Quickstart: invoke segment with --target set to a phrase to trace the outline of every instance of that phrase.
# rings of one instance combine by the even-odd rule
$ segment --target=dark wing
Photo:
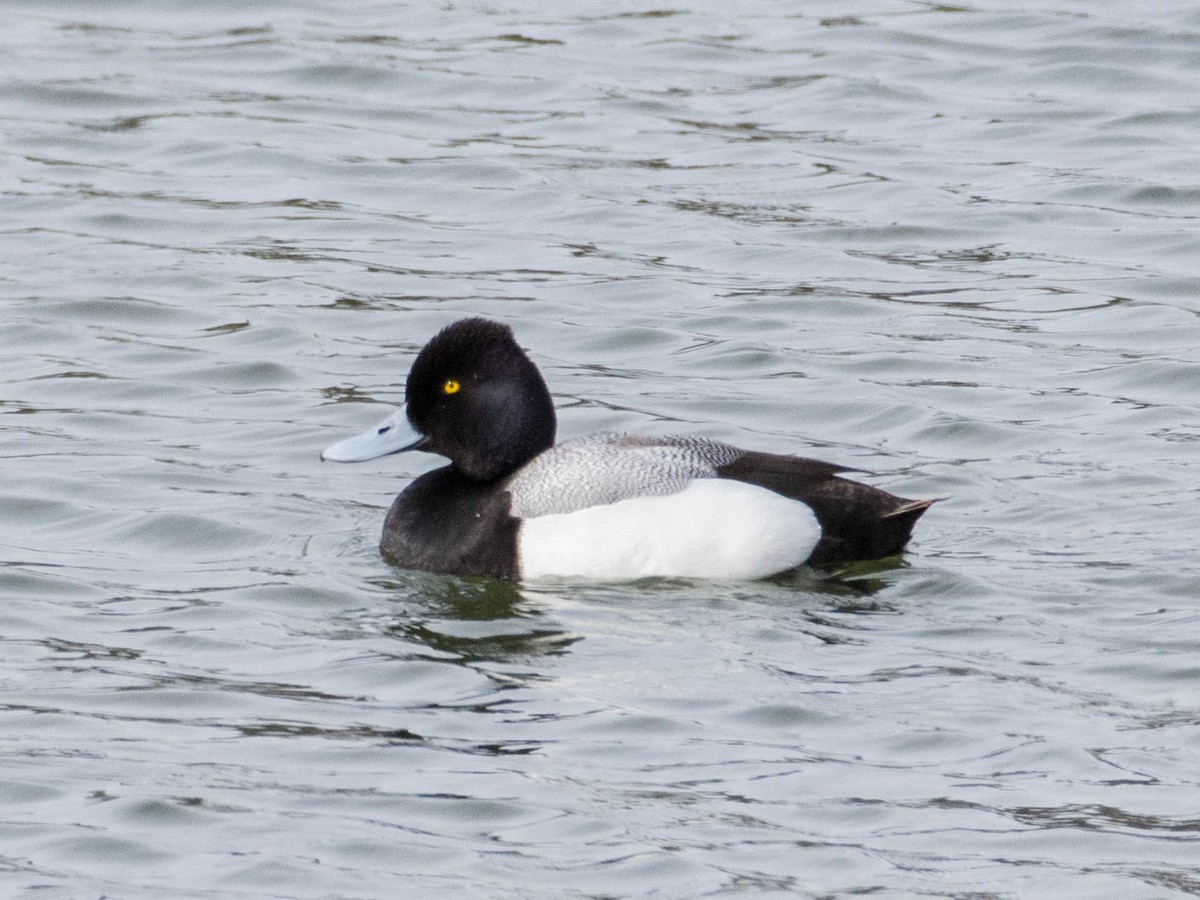
[[[916,521],[935,500],[908,500],[869,485],[839,477],[839,473],[851,470],[818,460],[752,451],[747,451],[733,461],[717,468],[718,476],[762,486],[782,495],[802,501],[813,509],[823,529],[823,535],[808,563],[815,565],[827,565],[852,560],[881,558],[899,553],[909,540]]]

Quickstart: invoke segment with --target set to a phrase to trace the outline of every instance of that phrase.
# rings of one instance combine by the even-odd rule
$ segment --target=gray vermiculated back
[[[639,496],[672,494],[681,490],[693,479],[716,477],[716,469],[732,462],[744,454],[739,448],[713,441],[687,437],[652,437],[605,433],[562,443],[538,456],[510,478],[506,485],[512,496],[512,515],[525,518],[568,512]]]

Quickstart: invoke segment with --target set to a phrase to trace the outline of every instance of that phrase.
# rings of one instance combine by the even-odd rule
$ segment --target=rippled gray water
[[[1200,17],[1193,4],[1063,1],[1051,6],[909,2],[535,5],[347,3],[61,3],[8,3],[3,37],[0,325],[4,471],[0,510],[0,892],[12,897],[221,898],[874,896],[1124,898],[1200,895],[1200,566],[1196,561],[1200,362]],[[467,313],[509,321],[552,384],[564,438],[602,429],[683,432],[854,464],[904,496],[942,495],[901,566],[745,584],[673,583],[525,588],[392,570],[374,549],[386,504],[434,458],[397,457],[354,468],[320,464],[317,452],[397,403],[412,354],[438,327]]]

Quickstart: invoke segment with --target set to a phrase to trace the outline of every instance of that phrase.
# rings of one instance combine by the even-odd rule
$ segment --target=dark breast
[[[510,515],[510,499],[507,492],[464,478],[448,466],[420,476],[396,498],[387,516],[380,545],[383,553],[390,561],[402,567],[458,575],[484,575],[511,579],[516,577],[516,562],[518,521]]]

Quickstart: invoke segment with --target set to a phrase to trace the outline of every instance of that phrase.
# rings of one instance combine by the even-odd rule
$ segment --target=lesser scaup
[[[429,571],[520,579],[559,576],[612,580],[665,576],[753,579],[798,567],[888,556],[902,551],[915,523],[933,500],[908,500],[839,476],[846,468],[817,460],[745,450],[701,438],[603,434],[554,445],[556,420],[552,399],[540,372],[516,342],[509,326],[471,317],[451,324],[432,338],[415,359],[406,386],[407,405],[371,430],[325,449],[321,458],[351,463],[405,450],[422,450],[448,457],[451,464],[418,477],[395,499],[384,524],[381,549],[396,565]]]

